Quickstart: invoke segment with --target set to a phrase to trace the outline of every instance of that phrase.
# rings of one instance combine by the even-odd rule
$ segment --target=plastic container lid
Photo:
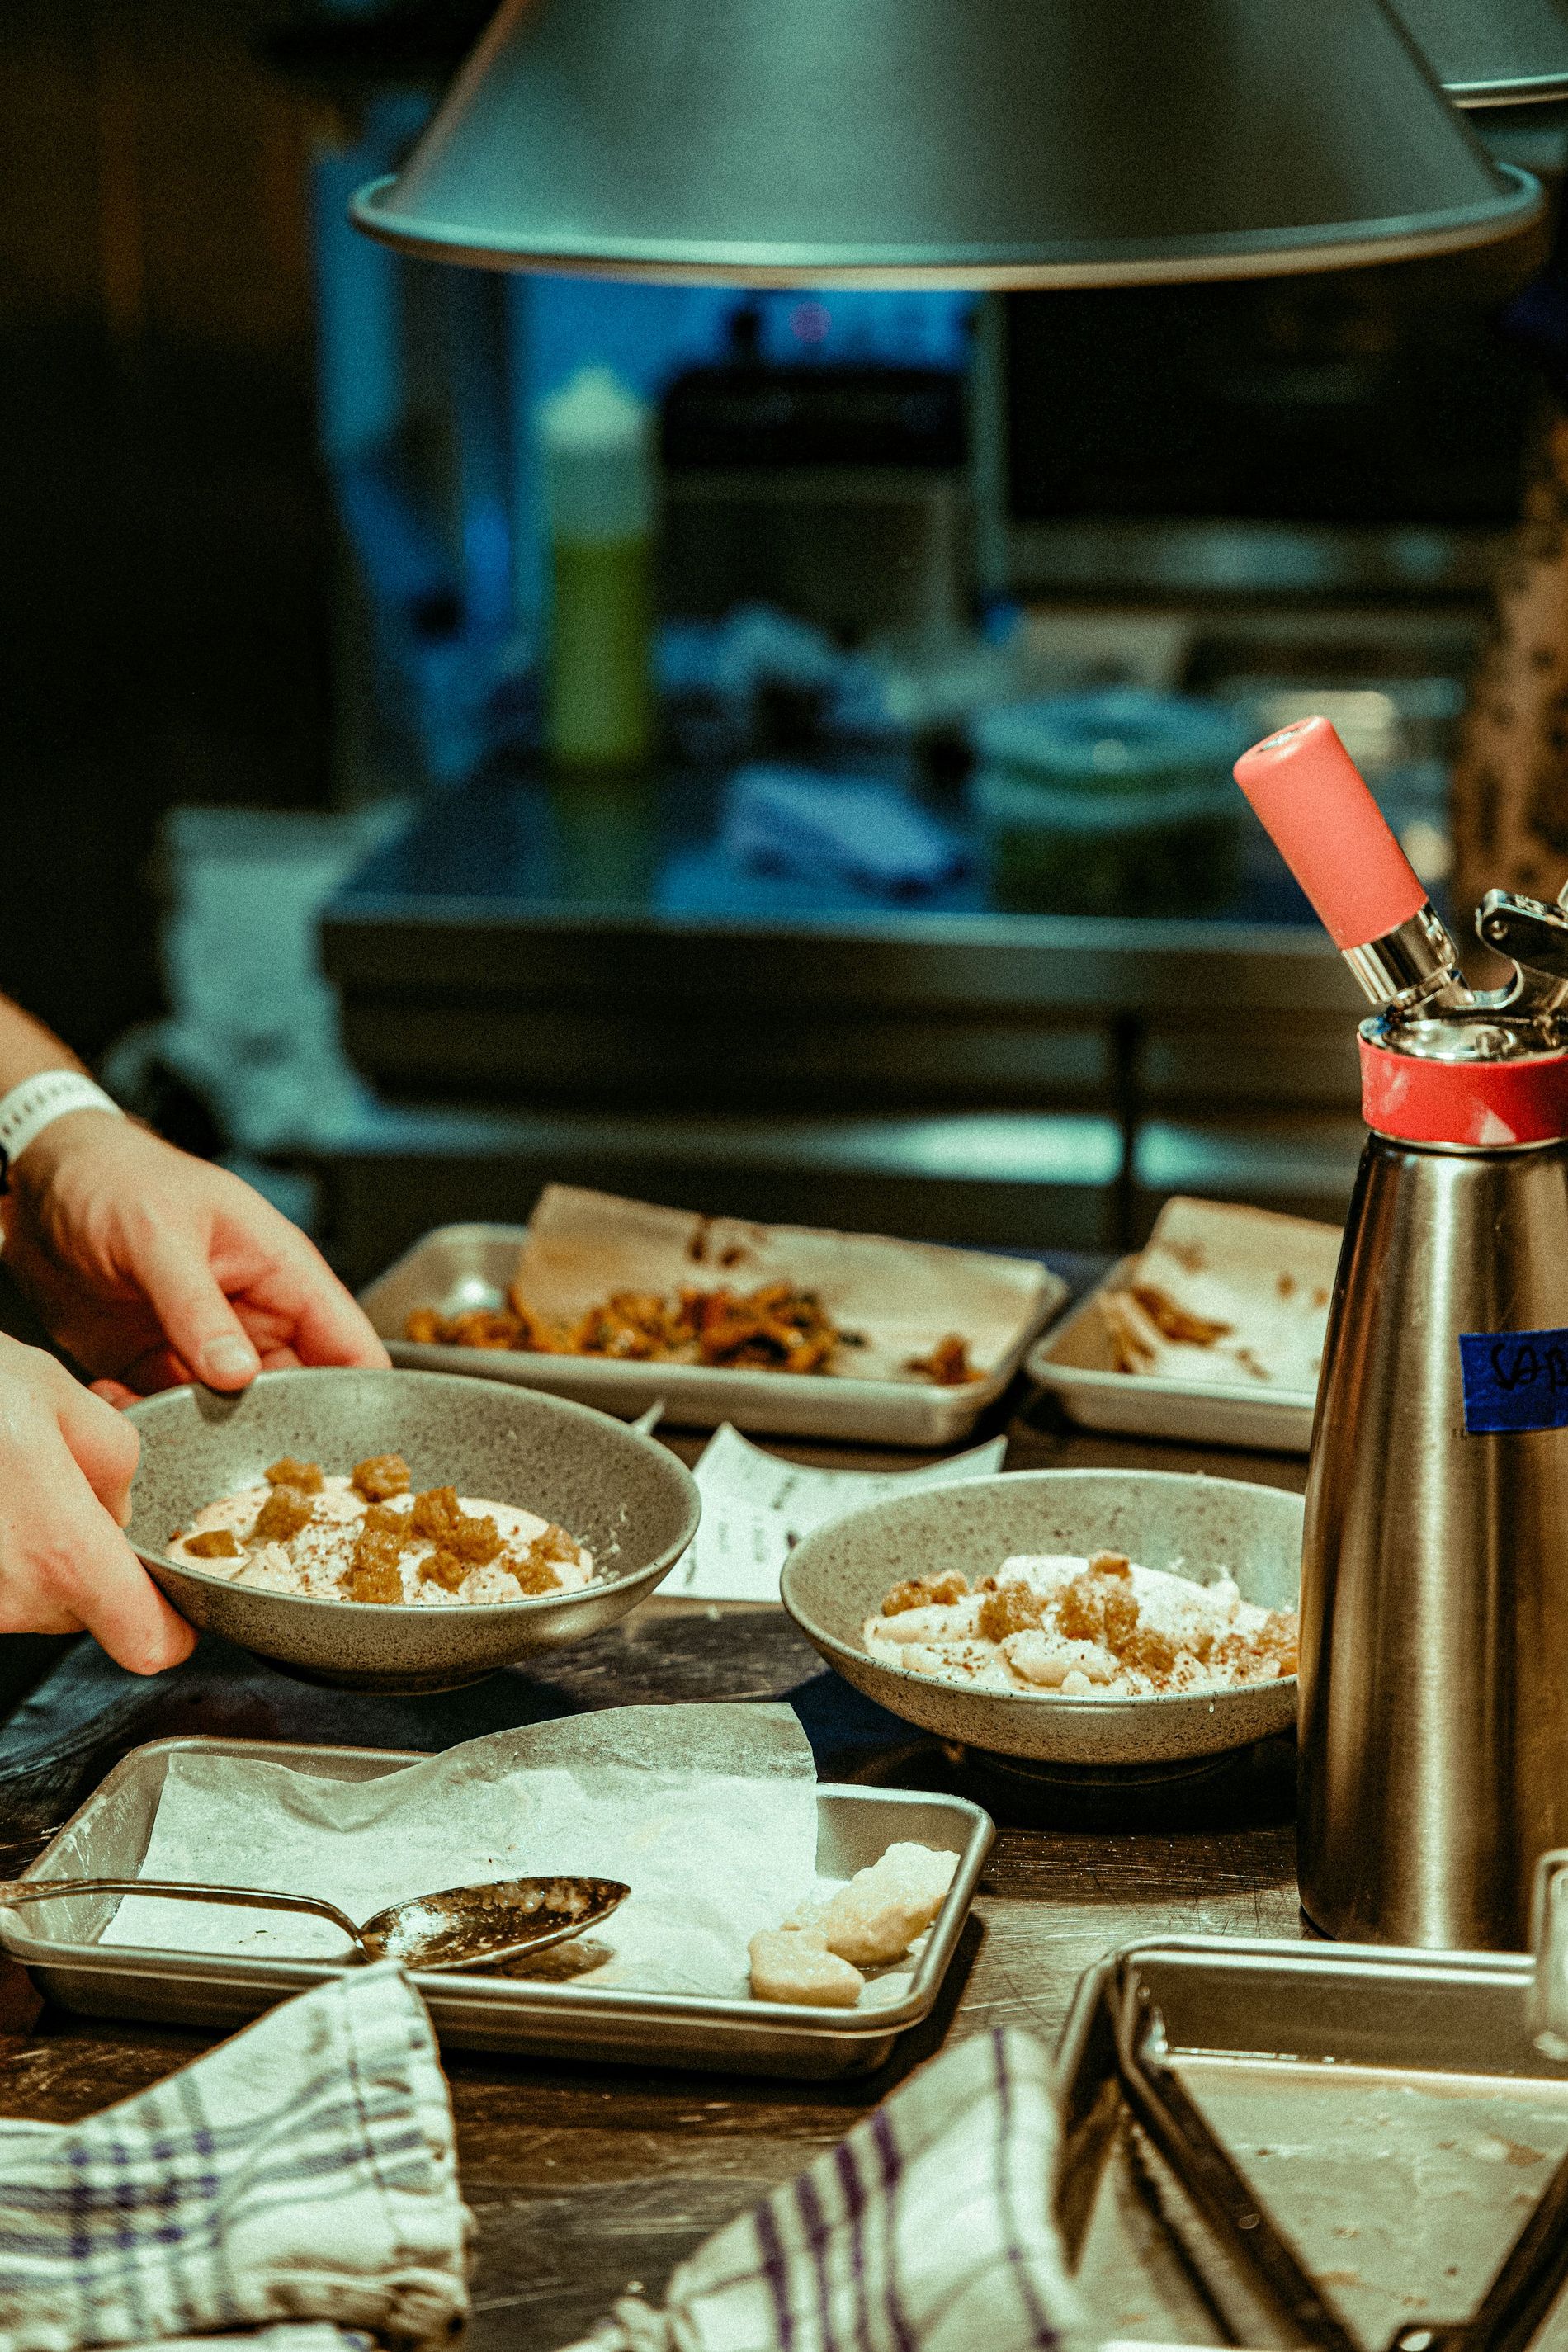
[[[971,740],[982,761],[1061,787],[1108,794],[1203,779],[1229,769],[1241,737],[1233,716],[1204,701],[1129,686],[1080,695],[1048,696],[979,712],[971,724]]]

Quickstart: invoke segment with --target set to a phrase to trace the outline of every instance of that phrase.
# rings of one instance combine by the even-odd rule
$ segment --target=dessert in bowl
[[[234,1397],[187,1387],[146,1399],[128,1410],[142,1441],[129,1537],[149,1571],[180,1613],[299,1675],[343,1686],[410,1692],[457,1687],[538,1650],[583,1639],[619,1618],[668,1574],[695,1533],[700,1506],[691,1475],[657,1442],[594,1410],[548,1394],[436,1372],[352,1369],[270,1372]]]
[[[793,1551],[782,1576],[783,1602],[808,1639],[848,1681],[890,1711],[942,1736],[991,1752],[1047,1762],[1103,1767],[1149,1766],[1211,1756],[1291,1727],[1296,1715],[1295,1635],[1303,1516],[1301,1496],[1277,1488],[1180,1473],[1103,1469],[1006,1474],[935,1488],[873,1506],[810,1533]]]

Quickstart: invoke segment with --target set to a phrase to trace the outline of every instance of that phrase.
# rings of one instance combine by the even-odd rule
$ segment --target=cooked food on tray
[[[1177,1198],[1166,1203],[1146,1249],[1098,1302],[1114,1368],[1122,1372],[1210,1385],[1271,1385],[1310,1394],[1317,1385],[1340,1236],[1336,1229],[1303,1220],[1232,1205]]]
[[[368,1457],[347,1475],[327,1474],[318,1463],[282,1458],[265,1473],[264,1481],[206,1504],[166,1545],[167,1558],[236,1583],[309,1599],[421,1607],[495,1605],[585,1586],[594,1577],[593,1556],[561,1528],[513,1505],[458,1496],[450,1485],[415,1492],[407,1462],[393,1454]]]
[[[1297,1672],[1298,1612],[1268,1610],[1243,1600],[1233,1579],[1222,1572],[1205,1585],[1173,1570],[1148,1570],[1119,1553],[1105,1551],[1088,1557],[1013,1556],[973,1589],[958,1570],[896,1583],[862,1630],[868,1654],[882,1664],[986,1691],[1078,1697],[1187,1696],[1268,1682]]]
[[[747,1291],[685,1286],[674,1294],[618,1290],[570,1322],[550,1318],[531,1307],[516,1281],[510,1287],[506,1307],[471,1309],[447,1317],[430,1307],[415,1309],[407,1318],[405,1336],[412,1342],[548,1354],[817,1374],[845,1368],[840,1351],[863,1348],[864,1338],[837,1327],[817,1294],[780,1279]],[[940,1386],[960,1385],[981,1377],[969,1364],[966,1341],[958,1334],[942,1338],[927,1356],[907,1360],[906,1370]]]
[[[939,1914],[958,1864],[955,1854],[901,1841],[832,1894],[813,1895],[776,1929],[760,1931],[750,1942],[751,1986],[754,1999],[846,2008],[857,2005],[867,1987],[867,1974],[901,1962]]]

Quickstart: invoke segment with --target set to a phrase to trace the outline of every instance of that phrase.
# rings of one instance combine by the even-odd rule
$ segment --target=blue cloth
[[[760,765],[741,770],[730,784],[721,845],[732,863],[742,869],[846,884],[870,898],[900,900],[923,898],[941,890],[966,870],[970,856],[963,841],[894,784],[821,774],[808,770]]]

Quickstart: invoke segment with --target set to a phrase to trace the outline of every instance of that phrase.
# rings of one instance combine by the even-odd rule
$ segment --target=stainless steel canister
[[[1331,1309],[1309,1476],[1301,1595],[1300,1876],[1303,1906],[1315,1924],[1336,1937],[1430,1947],[1525,1948],[1533,1870],[1542,1852],[1568,1843],[1568,1428],[1468,1432],[1460,1335],[1511,1335],[1515,1373],[1529,1336],[1568,1329],[1568,1148],[1562,1141],[1494,1152],[1418,1148],[1373,1135],[1363,1152]]]

